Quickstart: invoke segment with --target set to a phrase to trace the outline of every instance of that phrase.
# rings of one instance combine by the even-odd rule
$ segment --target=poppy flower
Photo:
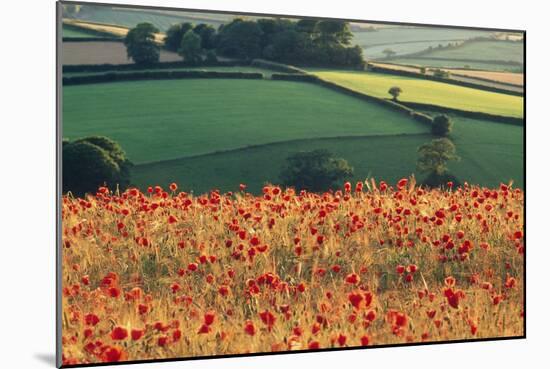
[[[117,326],[112,330],[111,334],[111,338],[114,340],[123,340],[128,337],[128,332],[126,328],[118,326]]]
[[[144,334],[144,330],[142,329],[132,329],[131,332],[131,339],[135,341],[140,339]]]
[[[350,273],[352,274],[348,274],[345,278],[346,283],[352,284],[356,284],[359,283],[360,279],[360,277],[355,273]]]
[[[254,336],[256,332],[256,329],[253,323],[249,320],[247,321],[246,322],[244,328],[245,333],[251,336]]]
[[[213,311],[209,311],[204,314],[204,323],[208,326],[212,325],[214,323],[215,319],[215,312]]]

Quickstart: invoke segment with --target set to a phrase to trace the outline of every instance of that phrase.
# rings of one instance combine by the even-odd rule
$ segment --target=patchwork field
[[[82,11],[72,16],[72,18],[87,21],[110,24],[114,24],[130,28],[142,22],[148,22],[153,24],[163,32],[167,30],[171,25],[184,22],[201,23],[211,24],[216,27],[225,22],[233,18],[232,16],[217,14],[207,14],[152,10],[146,11],[142,10],[136,11],[136,10],[112,7],[95,7],[91,6],[86,8],[86,11]]]
[[[381,28],[376,31],[366,32],[354,32],[354,37],[352,41],[362,47],[368,59],[375,58],[380,58],[386,55],[382,52],[386,49],[391,49],[398,55],[419,52],[429,48],[441,45],[445,46],[449,43],[455,43],[475,37],[489,37],[493,32],[487,31],[456,29],[428,28],[418,27],[393,27],[391,28]]]
[[[190,79],[188,80],[150,81],[69,86],[63,88],[64,110],[64,137],[75,138],[93,135],[105,135],[120,143],[132,161],[139,163],[160,161],[281,141],[328,137],[425,133],[428,127],[399,113],[314,85],[305,83],[261,80],[212,80]]]
[[[177,182],[185,189],[201,193],[214,187],[225,191],[234,190],[244,181],[252,192],[259,192],[266,181],[277,183],[279,173],[287,156],[297,152],[324,148],[347,160],[355,169],[355,181],[370,176],[391,181],[413,174],[421,178],[415,167],[418,147],[432,138],[426,126],[396,112],[307,83],[259,80],[195,80],[129,82],[64,87],[64,137],[75,138],[93,135],[105,135],[119,142],[136,165],[132,172],[132,182],[143,189],[154,182],[162,184]],[[454,174],[473,183],[496,186],[504,180],[513,180],[517,187],[523,187],[522,127],[456,117],[453,135],[461,161],[450,165]],[[121,104],[129,108],[121,111]]]
[[[493,81],[498,83],[509,84],[520,86],[524,86],[524,74],[522,73],[503,72],[491,71],[475,70],[452,68],[443,68],[454,76],[460,76],[483,79],[489,81]],[[419,66],[400,64],[381,63],[377,62],[371,62],[370,64],[386,68],[406,71],[420,73],[421,69]]]
[[[474,42],[467,42],[457,47],[453,48],[435,49],[429,53],[421,55],[426,58],[439,59],[450,59],[459,60],[466,59],[480,61],[507,61],[523,63],[523,42],[495,41],[476,41]]]
[[[127,64],[133,62],[127,58],[126,48],[122,42],[112,41],[93,41],[91,42],[67,42],[63,43],[62,62],[63,65],[69,65],[84,64],[88,65],[97,64]],[[182,57],[175,53],[164,50],[160,51],[160,62],[182,61]]]
[[[464,110],[475,111],[493,114],[517,117],[523,117],[523,97],[491,92],[433,81],[408,77],[368,72],[324,70],[312,70],[313,73],[325,79],[364,93],[383,98],[389,98],[388,90],[393,86],[400,86],[403,92],[398,99],[402,101],[425,103]]]

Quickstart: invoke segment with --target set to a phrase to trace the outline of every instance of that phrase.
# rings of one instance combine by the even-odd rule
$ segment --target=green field
[[[133,183],[143,188],[156,183],[163,185],[176,181],[185,189],[200,193],[216,188],[225,191],[235,191],[241,183],[246,183],[251,191],[258,193],[266,182],[279,183],[278,173],[284,165],[286,157],[296,152],[318,149],[327,149],[337,155],[346,159],[354,168],[355,174],[353,181],[359,181],[369,177],[395,182],[401,178],[413,174],[420,179],[425,175],[416,171],[417,148],[434,138],[429,134],[412,134],[408,135],[396,135],[303,140],[266,145],[223,153],[135,166],[132,175]],[[516,187],[523,188],[523,132],[522,127],[452,116],[454,127],[452,138],[457,147],[457,154],[461,157],[460,161],[449,163],[450,171],[461,180],[493,187],[512,180]]]
[[[460,29],[428,28],[422,27],[394,27],[392,28],[381,28],[376,31],[366,32],[354,32],[352,43],[357,44],[363,48],[367,59],[373,59],[385,57],[384,50],[389,49],[393,50],[398,55],[409,54],[419,52],[427,49],[431,47],[445,46],[449,43],[454,43],[476,37],[489,37],[493,32],[476,30]]]
[[[81,30],[77,30],[76,28],[70,27],[63,25],[62,30],[62,37],[81,38],[87,38],[98,37],[98,35],[83,29]]]
[[[216,187],[224,191],[235,190],[239,183],[247,183],[252,191],[259,191],[265,182],[278,183],[278,175],[287,155],[303,150],[326,149],[347,160],[355,169],[355,181],[370,177],[393,182],[411,174],[422,177],[415,169],[418,146],[432,139],[426,126],[394,111],[307,83],[260,80],[196,80],[148,81],[69,86],[64,88],[64,137],[73,138],[99,134],[111,137],[120,143],[136,166],[132,169],[132,183],[141,187],[156,184],[166,185],[174,180],[184,189],[200,193]],[[452,171],[460,180],[492,186],[512,179],[518,187],[523,187],[523,127],[452,116],[455,123],[452,137],[463,160],[449,165]]]
[[[392,63],[406,65],[423,66],[435,68],[464,68],[476,70],[511,72],[523,72],[523,67],[518,65],[506,64],[491,63],[479,61],[458,61],[448,60],[432,59],[412,58],[405,57],[401,58],[390,59]]]
[[[161,32],[165,32],[171,25],[185,22],[210,24],[217,28],[220,24],[232,19],[233,16],[221,14],[206,14],[189,12],[144,10],[134,9],[126,9],[107,6],[93,5],[84,5],[85,9],[76,14],[71,16],[65,15],[65,17],[98,23],[113,24],[131,28],[142,22],[148,22],[154,24]]]
[[[403,91],[398,100],[405,102],[418,102],[459,109],[508,116],[523,117],[523,97],[491,92],[423,79],[370,72],[323,70],[313,70],[313,73],[327,80],[370,95],[383,98],[389,98],[388,90],[393,86],[399,86]]]
[[[479,41],[467,42],[457,47],[450,48],[436,49],[422,56],[426,58],[437,59],[456,59],[454,60],[466,59],[478,61],[510,61],[518,63],[523,63],[523,42],[501,41],[491,40]]]
[[[119,142],[134,163],[153,162],[240,148],[248,146],[290,140],[328,137],[425,133],[428,127],[403,115],[376,104],[368,103],[309,83],[261,80],[199,79],[126,82],[69,86],[63,88],[63,105],[64,137],[72,139],[92,135],[105,135]]]

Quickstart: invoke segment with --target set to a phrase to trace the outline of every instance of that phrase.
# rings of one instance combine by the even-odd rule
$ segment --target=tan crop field
[[[96,41],[92,42],[63,42],[63,48],[62,61],[63,65],[88,64],[125,64],[133,62],[127,58],[126,48],[122,42]],[[165,62],[182,61],[181,57],[175,53],[164,50],[160,50],[160,62]]]

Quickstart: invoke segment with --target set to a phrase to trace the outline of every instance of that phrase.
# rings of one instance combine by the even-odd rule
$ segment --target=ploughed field
[[[424,191],[403,178],[395,186],[369,181],[348,184],[334,193],[317,194],[297,193],[274,186],[265,186],[260,197],[235,189],[236,194],[221,194],[214,191],[197,197],[180,191],[174,183],[168,188],[155,187],[143,193],[133,188],[119,195],[101,187],[96,195],[81,199],[62,197],[63,287],[62,349],[64,365],[104,362],[365,346],[518,336],[524,335],[524,256],[523,191],[504,185],[492,189],[469,186],[460,189]]]
[[[355,169],[355,181],[371,176],[391,181],[416,173],[416,148],[432,139],[428,126],[378,104],[366,102],[310,83],[262,80],[187,79],[183,80],[124,82],[69,86],[64,87],[64,138],[74,139],[92,135],[105,135],[119,142],[135,166],[132,170],[132,182],[144,190],[149,184],[178,182],[182,188],[200,193],[216,187],[223,191],[234,189],[242,180],[248,184],[250,191],[258,193],[266,181],[277,183],[286,157],[300,151],[324,148],[347,160]],[[511,180],[519,187],[523,187],[523,127],[454,117],[455,125],[452,137],[463,160],[449,165],[459,179],[491,186]]]

